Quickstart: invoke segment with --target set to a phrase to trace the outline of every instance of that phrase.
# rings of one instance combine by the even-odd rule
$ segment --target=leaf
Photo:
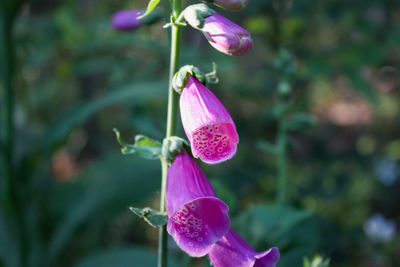
[[[167,215],[148,207],[146,207],[142,209],[134,207],[130,207],[129,209],[135,214],[143,219],[152,226],[155,227],[159,227],[164,225],[168,223],[168,217]]]
[[[310,114],[304,113],[299,113],[295,114],[287,120],[286,125],[287,130],[290,131],[302,131],[307,130],[307,129],[316,125],[316,121],[315,117]]]
[[[113,129],[116,135],[116,137],[120,145],[122,146],[121,151],[123,155],[135,154],[142,158],[149,159],[159,159],[161,155],[161,143],[155,140],[143,135],[135,135],[135,144],[127,144],[121,139],[119,131],[117,129]]]
[[[53,201],[49,204],[50,211],[54,216],[61,217],[61,223],[55,227],[56,229],[49,244],[49,250],[47,256],[51,267],[60,252],[68,241],[73,238],[76,230],[86,224],[89,225],[91,220],[98,222],[99,219],[110,218],[124,211],[130,203],[138,203],[149,196],[158,186],[158,179],[148,179],[151,177],[157,177],[160,171],[158,162],[148,161],[138,158],[126,157],[118,153],[98,160],[80,174],[75,180],[76,182],[59,187],[49,199]]]
[[[147,7],[146,11],[143,15],[139,16],[139,19],[141,19],[147,16],[152,13],[152,12],[157,6],[159,4],[160,0],[150,0]]]
[[[128,85],[126,85],[117,90],[113,90],[101,97],[91,100],[89,103],[78,105],[72,108],[62,116],[58,118],[56,123],[50,127],[43,139],[40,147],[48,147],[66,138],[73,128],[82,123],[83,123],[96,113],[103,109],[115,104],[122,103],[132,104],[133,103],[141,103],[146,101],[150,98],[157,98],[163,91],[164,81],[156,81],[152,82],[145,82]]]
[[[101,250],[87,256],[80,260],[74,267],[132,267],[153,266],[157,266],[157,257],[156,253],[147,248],[141,247],[123,247],[119,248],[115,248],[106,250]],[[181,266],[175,259],[170,256],[168,259],[168,266],[174,266],[172,267]]]
[[[243,214],[235,220],[236,226],[238,229],[242,229],[244,233],[248,236],[250,241],[257,244],[267,241],[272,244],[282,240],[285,234],[305,219],[309,218],[312,214],[309,212],[284,206],[272,205],[274,206],[259,206]]]
[[[329,259],[325,259],[319,255],[316,255],[311,261],[307,258],[304,259],[303,264],[304,267],[329,267],[330,260]]]

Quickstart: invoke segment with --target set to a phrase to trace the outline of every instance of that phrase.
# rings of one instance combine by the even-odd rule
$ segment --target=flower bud
[[[242,9],[247,5],[248,1],[249,0],[214,0],[213,3],[215,5],[225,9],[234,11],[238,11]]]
[[[217,50],[228,55],[233,55],[237,56],[242,55],[251,50],[253,46],[253,42],[248,31],[211,9],[205,4],[195,4],[197,5],[192,5],[186,8],[183,12],[185,20],[193,27],[201,31],[212,46]]]
[[[122,10],[118,11],[113,15],[112,22],[113,27],[117,30],[124,31],[132,31],[138,28],[141,24],[141,22],[138,17],[142,14],[142,11],[138,9],[132,9],[128,10]]]

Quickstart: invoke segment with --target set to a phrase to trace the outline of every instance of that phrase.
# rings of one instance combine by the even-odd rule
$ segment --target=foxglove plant
[[[257,252],[241,237],[234,230],[230,229],[225,236],[224,236],[215,244],[211,250],[208,255],[214,267],[275,267],[280,258],[280,254],[278,248],[274,247],[266,251],[262,252]]]
[[[200,257],[206,255],[217,241],[228,231],[230,223],[228,212],[228,206],[222,201],[217,198],[210,184],[202,171],[188,153],[183,148],[181,153],[176,156],[168,171],[166,190],[166,209],[169,220],[167,227],[168,232],[174,239],[181,249],[193,257]]]
[[[243,55],[252,49],[253,42],[248,31],[215,12],[204,4],[191,5],[182,12],[182,0],[171,0],[172,8],[171,21],[164,26],[171,27],[170,75],[166,135],[162,143],[143,136],[137,136],[133,145],[123,143],[117,131],[117,139],[123,145],[122,152],[126,154],[136,154],[149,159],[160,158],[162,167],[160,206],[160,213],[148,208],[141,209],[131,208],[134,213],[143,218],[153,226],[159,227],[158,267],[167,267],[167,232],[173,237],[179,247],[189,255],[195,257],[208,255],[216,267],[250,266],[273,267],[279,258],[279,251],[275,248],[265,252],[257,253],[242,239],[233,230],[229,230],[230,224],[227,205],[217,197],[206,177],[194,160],[183,148],[185,141],[175,136],[179,103],[182,124],[190,143],[193,156],[209,164],[213,164],[228,160],[235,155],[239,140],[235,125],[229,113],[218,99],[205,85],[209,81],[217,82],[215,71],[204,76],[195,66],[184,66],[179,70],[181,27],[188,24],[202,32],[212,46],[217,50],[228,55]],[[117,30],[133,30],[143,23],[142,19],[151,13],[160,1],[150,0],[147,10],[142,14],[137,10],[120,11],[114,15],[113,24]],[[210,0],[215,4],[226,9],[238,10],[246,4],[248,0]]]
[[[196,4],[188,7],[183,11],[183,15],[186,21],[193,27],[201,31],[211,45],[217,50],[225,54],[237,56],[243,55],[250,51],[253,47],[253,41],[248,31],[211,9],[206,4]]]

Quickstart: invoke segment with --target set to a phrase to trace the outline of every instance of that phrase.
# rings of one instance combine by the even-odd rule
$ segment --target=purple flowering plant
[[[134,144],[125,144],[116,129],[117,139],[122,146],[122,154],[135,154],[148,159],[160,159],[162,172],[160,206],[160,211],[149,208],[142,209],[131,207],[131,211],[144,219],[151,225],[159,228],[158,267],[167,267],[167,233],[172,236],[178,247],[192,257],[202,257],[207,255],[214,267],[274,267],[280,258],[279,250],[275,247],[263,252],[257,252],[231,228],[228,205],[218,198],[206,176],[193,158],[197,158],[207,164],[216,164],[229,160],[236,154],[239,138],[235,123],[228,111],[215,94],[209,88],[211,83],[218,82],[215,64],[213,73],[204,74],[197,67],[190,65],[179,67],[181,28],[188,25],[202,32],[210,45],[218,51],[231,56],[239,56],[247,53],[253,48],[253,42],[248,31],[218,13],[204,4],[191,4],[183,10],[181,0],[172,0],[171,20],[163,28],[171,28],[171,55],[167,121],[165,139],[161,142],[142,135],[136,136]],[[122,31],[132,31],[145,24],[146,19],[154,10],[161,0],[150,0],[146,11],[134,9],[117,11],[112,18],[112,24],[115,29]],[[240,10],[247,4],[247,0],[216,0],[211,3],[228,10]],[[178,110],[188,142],[176,136]]]

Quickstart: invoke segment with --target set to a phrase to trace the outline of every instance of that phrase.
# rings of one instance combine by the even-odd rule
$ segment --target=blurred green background
[[[258,251],[277,245],[282,253],[279,267],[302,266],[304,257],[311,259],[318,254],[330,259],[330,266],[400,266],[400,236],[397,230],[400,222],[400,165],[400,2],[396,0],[329,0],[300,0],[294,1],[250,0],[246,10],[236,13],[215,9],[250,31],[254,41],[254,49],[243,57],[230,57],[213,50],[198,31],[184,27],[181,64],[194,64],[209,72],[213,61],[217,63],[220,82],[211,88],[229,110],[236,123],[240,138],[237,154],[231,161],[214,166],[201,165],[220,197],[229,204],[233,227]],[[111,128],[118,128],[125,140],[132,142],[135,134],[145,134],[161,141],[165,129],[169,56],[168,34],[161,21],[129,33],[121,33],[112,29],[110,22],[113,13],[120,9],[146,7],[147,1],[105,0],[33,0],[22,3],[15,18],[13,28],[15,111],[13,115],[15,126],[14,178],[18,200],[16,215],[7,197],[6,175],[7,163],[4,154],[0,154],[0,266],[119,267],[156,265],[157,231],[128,211],[130,205],[159,207],[160,163],[132,156],[123,156]],[[287,124],[287,203],[283,206],[276,204],[277,180],[277,153],[275,144],[279,122],[284,119]],[[191,259],[182,253],[170,238],[169,251],[172,266],[208,266],[208,259]],[[0,131],[5,151],[6,89],[2,81],[0,85]],[[3,49],[1,71],[3,81],[7,74],[6,54]],[[1,15],[3,26],[7,13]]]

